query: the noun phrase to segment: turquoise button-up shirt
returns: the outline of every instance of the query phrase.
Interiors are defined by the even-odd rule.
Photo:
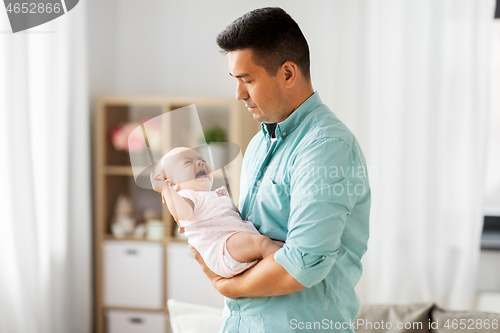
[[[275,261],[280,264],[299,282],[307,288],[299,292],[276,297],[225,299],[224,318],[220,332],[269,332],[274,333],[304,331],[313,332],[354,332],[352,324],[359,310],[360,302],[354,288],[362,274],[361,258],[366,251],[369,232],[370,191],[365,159],[357,140],[347,127],[321,101],[316,91],[283,122],[277,124],[275,131],[277,140],[273,142],[266,126],[251,141],[244,156],[241,180],[240,208],[243,219],[251,221],[261,233],[273,239],[285,241],[285,245],[274,254]]]

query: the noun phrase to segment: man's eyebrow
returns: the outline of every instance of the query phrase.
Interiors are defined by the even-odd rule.
[[[245,73],[237,75],[232,75],[234,74],[229,73],[229,75],[235,77],[235,78],[239,78],[249,76],[249,74]]]

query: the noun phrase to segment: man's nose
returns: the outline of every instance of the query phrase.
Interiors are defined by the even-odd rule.
[[[249,95],[247,90],[246,89],[246,88],[242,82],[237,81],[236,95],[236,99],[239,100],[245,100],[249,98]]]

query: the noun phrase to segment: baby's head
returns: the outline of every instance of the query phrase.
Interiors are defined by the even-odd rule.
[[[184,147],[179,147],[171,150],[159,160],[154,170],[154,175],[152,176],[153,188],[157,189],[153,181],[161,181],[170,180],[173,186],[176,191],[187,189],[198,191],[210,191],[212,187],[213,179],[211,171],[205,160],[197,151]]]

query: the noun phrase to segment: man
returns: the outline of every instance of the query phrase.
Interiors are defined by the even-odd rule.
[[[307,43],[298,25],[286,12],[279,8],[261,8],[245,14],[227,27],[217,38],[218,45],[228,54],[229,72],[237,81],[236,98],[244,102],[256,121],[262,122],[262,130],[251,141],[246,151],[242,170],[240,207],[242,218],[253,222],[259,232],[273,239],[285,241],[285,245],[273,255],[268,256],[248,271],[229,279],[217,276],[207,268],[198,252],[192,248],[193,254],[212,283],[226,298],[223,324],[220,332],[288,332],[297,330],[318,331],[354,332],[351,323],[359,309],[359,299],[354,289],[362,274],[361,257],[366,252],[369,230],[370,191],[366,171],[366,163],[358,142],[350,131],[322,102],[312,87],[309,70],[309,51]]]

